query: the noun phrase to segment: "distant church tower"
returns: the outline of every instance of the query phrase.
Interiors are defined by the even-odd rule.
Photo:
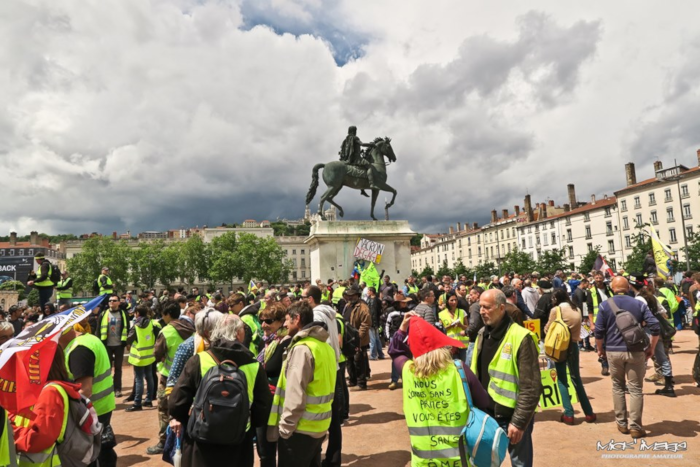
[[[306,205],[303,220],[305,221],[309,221],[311,218],[311,214],[310,209],[308,205]]]
[[[327,221],[336,221],[336,210],[335,206],[331,206],[328,210],[325,211],[325,214]]]

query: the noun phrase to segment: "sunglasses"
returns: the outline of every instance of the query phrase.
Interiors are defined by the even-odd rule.
[[[114,299],[110,299],[109,302],[118,302],[119,300]]]
[[[270,325],[276,321],[273,319],[263,319],[265,320],[261,320],[261,322],[266,324],[269,325]]]

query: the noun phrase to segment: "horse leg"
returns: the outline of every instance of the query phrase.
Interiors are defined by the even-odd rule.
[[[342,188],[342,184],[341,186],[336,187],[328,198],[327,201],[338,209],[338,216],[343,218],[344,214],[343,208],[334,201],[334,198]]]
[[[374,215],[374,211],[376,202],[379,192],[380,191],[376,189],[372,189],[371,206],[371,218],[376,221],[377,220],[375,216]]]
[[[336,194],[332,192],[335,190],[335,186],[328,186],[327,189],[321,197],[320,199],[319,206],[319,214],[322,220],[326,220],[323,207],[325,202],[328,201],[332,203],[329,199]]]
[[[397,193],[395,189],[384,182],[380,184],[379,183],[380,187],[379,188],[383,191],[389,192],[392,193],[392,198],[390,202],[385,205],[385,209],[390,207],[394,204]]]

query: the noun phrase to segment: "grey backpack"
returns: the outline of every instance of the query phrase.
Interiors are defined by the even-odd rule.
[[[75,467],[84,467],[96,461],[101,449],[101,437],[103,426],[98,420],[96,413],[91,403],[83,397],[79,399],[74,399],[68,396],[69,410],[63,443],[57,443],[57,450],[62,466]]]
[[[611,309],[615,315],[615,320],[619,331],[623,338],[629,352],[635,352],[644,351],[650,344],[648,336],[640,324],[631,312],[625,310],[621,310],[615,303],[612,297],[607,300]]]

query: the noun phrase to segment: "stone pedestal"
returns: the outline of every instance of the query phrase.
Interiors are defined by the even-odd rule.
[[[355,259],[354,252],[358,239],[362,238],[383,244],[385,248],[380,263],[375,265],[378,272],[383,271],[393,279],[397,281],[411,274],[411,261],[410,240],[416,234],[411,229],[407,221],[398,221],[318,221],[313,223],[309,235],[305,242],[309,246],[310,254],[311,280],[321,279],[325,283],[329,278],[334,280],[347,279],[352,273]]]

